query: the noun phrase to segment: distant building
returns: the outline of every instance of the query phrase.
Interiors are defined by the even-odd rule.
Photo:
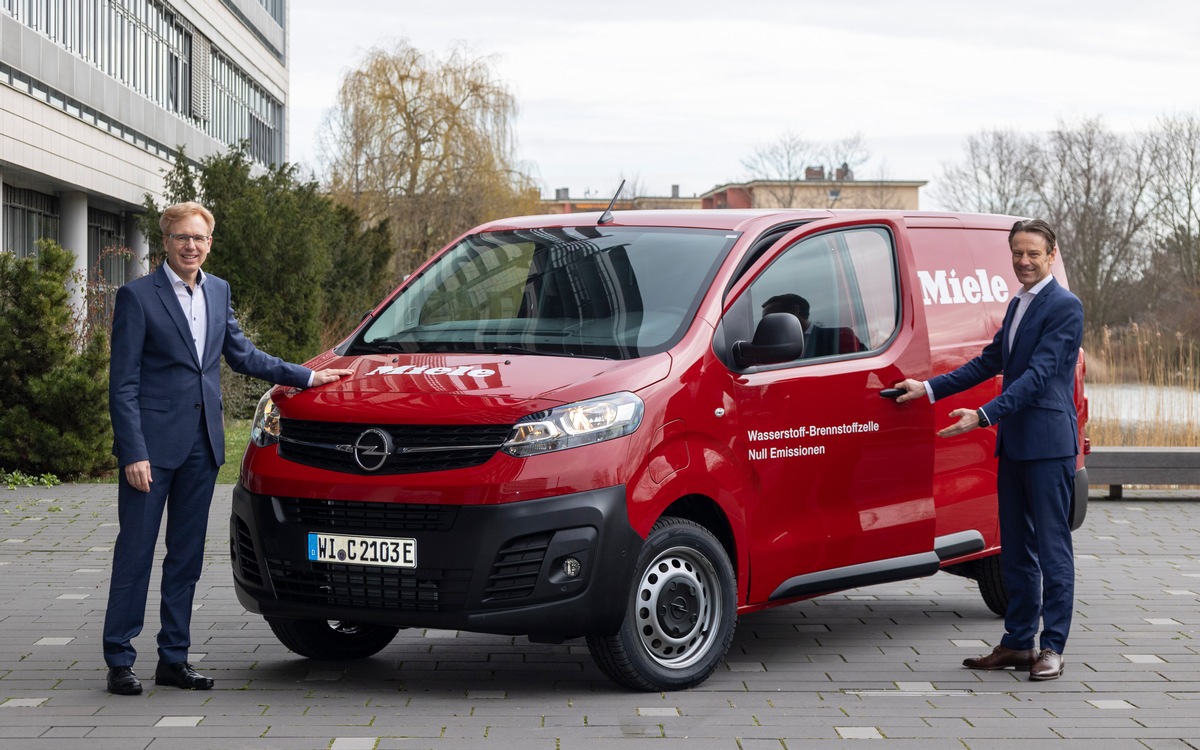
[[[129,260],[109,258],[101,265],[106,282],[115,286],[145,271],[148,246],[134,222],[146,194],[161,198],[164,172],[172,166],[176,149],[183,145],[189,158],[198,161],[246,140],[251,158],[263,165],[283,163],[287,158],[288,46],[285,0],[0,0],[0,249],[23,257],[35,252],[38,238],[50,238],[76,254],[76,269],[85,273],[97,266],[106,247],[128,247],[134,252]],[[82,289],[73,290],[75,304],[82,303]]]
[[[672,209],[701,209],[700,197],[679,197],[679,185],[672,185],[671,196],[637,196],[630,198],[620,197],[613,205],[613,210]],[[570,196],[568,188],[557,188],[554,200],[541,200],[540,205],[543,213],[552,214],[604,211],[612,199],[612,195],[581,198]]]
[[[806,169],[806,179],[792,181],[758,180],[720,185],[698,196],[680,198],[678,186],[673,186],[671,196],[644,196],[618,199],[613,206],[614,210],[655,209],[792,208],[882,208],[904,210],[917,210],[920,189],[927,181],[857,180],[844,164],[829,177],[821,166]],[[550,214],[602,211],[608,206],[611,196],[571,197],[567,188],[558,188],[554,200],[541,200],[542,211]]]
[[[837,170],[831,179],[820,166],[806,169],[806,179],[793,181],[773,180],[758,180],[720,185],[700,195],[703,209],[738,208],[873,208],[915,210],[919,208],[919,190],[927,181],[858,180],[844,167]]]

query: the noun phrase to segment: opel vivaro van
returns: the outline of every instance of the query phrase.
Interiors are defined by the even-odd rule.
[[[1000,378],[945,401],[896,403],[895,383],[949,371],[978,354],[994,335],[1016,290],[1006,238],[1014,217],[879,211],[710,211],[556,215],[493,221],[455,240],[410,276],[340,344],[308,364],[355,371],[337,383],[305,390],[275,387],[260,402],[234,496],[230,529],[236,594],[293,652],[318,659],[354,659],[378,653],[404,628],[441,628],[526,636],[538,643],[584,637],[602,672],[631,689],[672,690],[700,684],[723,662],[739,615],[831,592],[947,571],[977,580],[986,610],[1002,614],[1007,600],[998,565],[995,429],[980,429],[950,440],[935,437],[956,407],[979,407],[999,391]],[[1088,484],[1081,454],[1073,525],[1083,522]],[[1087,416],[1081,355],[1075,400],[1083,446]],[[1061,260],[1053,272],[1065,284]]]

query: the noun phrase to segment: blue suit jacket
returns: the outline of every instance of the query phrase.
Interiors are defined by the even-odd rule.
[[[206,273],[207,340],[203,358],[198,358],[189,326],[163,266],[119,288],[113,316],[109,390],[110,412],[114,435],[114,451],[120,467],[143,459],[162,468],[178,468],[187,456],[200,429],[205,431],[218,466],[224,462],[225,452],[219,362],[222,354],[233,370],[274,383],[302,387],[307,386],[312,370],[260,352],[244,335],[234,317],[228,282]]]
[[[1083,308],[1077,297],[1053,280],[1034,297],[1023,317],[1010,350],[1006,341],[1018,301],[1013,297],[1001,328],[978,357],[949,373],[932,378],[929,383],[936,400],[975,386],[1003,372],[1001,394],[982,406],[990,421],[998,424],[996,454],[1016,460],[1059,458],[1077,455],[1079,450],[1077,416],[1074,404],[1075,370],[1083,333]]]

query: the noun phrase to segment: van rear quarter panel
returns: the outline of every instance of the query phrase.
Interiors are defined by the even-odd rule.
[[[965,226],[959,219],[932,219],[908,224],[929,332],[932,376],[949,372],[975,357],[991,341],[1000,326],[1015,285],[1007,242],[1007,228]],[[986,429],[935,441],[933,492],[937,509],[937,535],[972,529],[980,531],[990,547],[999,544],[996,517],[995,429]],[[1000,376],[969,390],[933,404],[935,428],[941,430],[954,422],[949,413],[958,408],[975,409],[993,397],[1000,389]]]

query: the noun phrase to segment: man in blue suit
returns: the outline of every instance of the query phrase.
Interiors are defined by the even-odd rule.
[[[188,662],[193,594],[201,572],[208,516],[218,470],[225,454],[219,362],[222,355],[235,371],[275,383],[297,387],[322,386],[352,372],[340,369],[311,370],[263,353],[246,339],[233,315],[229,284],[200,270],[211,248],[214,218],[201,204],[188,202],[166,208],[160,220],[167,260],[158,269],[119,288],[113,316],[110,371],[110,411],[119,470],[118,507],[119,524],[103,636],[104,657],[108,667],[108,691],[126,696],[141,693],[142,687],[132,668],[137,654],[131,642],[142,630],[155,547],[164,508],[167,516],[166,553],[163,561],[156,683],[190,689],[210,689],[214,681],[196,672]]]
[[[1063,655],[1073,614],[1074,568],[1069,514],[1079,445],[1074,395],[1075,371],[1083,330],[1083,310],[1079,299],[1057,283],[1050,272],[1057,253],[1056,235],[1048,223],[1036,219],[1016,222],[1008,236],[1014,271],[1023,289],[1011,302],[1000,330],[979,356],[957,369],[924,382],[910,379],[898,385],[906,391],[897,402],[926,396],[932,401],[966,390],[1003,372],[1001,394],[977,409],[956,409],[949,415],[959,421],[937,434],[948,437],[997,424],[998,488],[1002,575],[1011,599],[1005,615],[1005,634],[990,655],[964,660],[964,666],[974,669],[1029,668],[1031,680],[1054,680],[1064,672]],[[1036,650],[1039,620],[1043,626]]]

